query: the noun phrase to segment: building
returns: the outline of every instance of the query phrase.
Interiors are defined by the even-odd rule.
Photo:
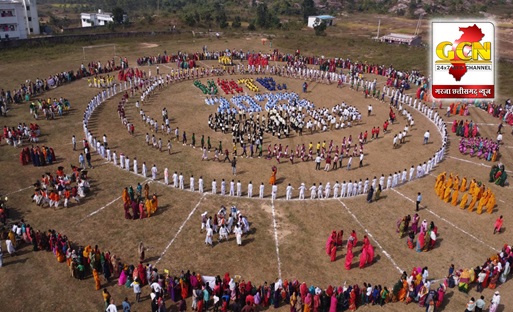
[[[97,13],[81,13],[81,25],[82,27],[103,26],[113,22],[113,20],[112,13],[102,12],[103,11],[99,9]]]
[[[411,35],[403,34],[391,33],[389,34],[381,37],[380,40],[381,42],[397,44],[402,44],[412,46],[418,46],[422,44],[421,37],[417,35]]]
[[[321,15],[317,16],[309,16],[308,19],[308,27],[313,28],[317,25],[321,23],[323,21],[325,22],[327,26],[331,26],[335,25],[335,17],[328,15]]]
[[[36,34],[36,35],[40,33],[39,24],[39,19],[37,9],[36,0],[0,0],[0,40],[9,39],[26,39],[29,35]]]

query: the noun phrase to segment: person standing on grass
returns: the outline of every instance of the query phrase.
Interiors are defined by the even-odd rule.
[[[141,284],[138,278],[136,277],[132,283],[131,282],[130,287],[132,287],[135,295],[135,298],[136,302],[140,302],[141,288]]]
[[[423,144],[428,144],[430,136],[430,133],[428,129],[424,134],[424,140]]]
[[[127,297],[126,296],[123,302],[122,301],[123,312],[130,312],[131,310],[131,306],[129,302]]]
[[[152,180],[156,180],[157,179],[157,175],[158,171],[156,166],[154,163],[153,166],[151,170],[152,176]]]
[[[213,247],[213,231],[212,227],[207,225],[206,227],[206,231],[205,244],[208,246]]]
[[[416,201],[416,210],[418,213],[420,205],[422,198],[421,192],[418,192],[417,198]]]
[[[115,304],[114,303],[114,299],[110,299],[110,302],[107,307],[105,311],[108,312],[117,312],[117,308]]]
[[[232,169],[232,173],[235,177],[236,173],[236,166],[237,162],[236,160],[236,156],[234,156],[231,162]]]

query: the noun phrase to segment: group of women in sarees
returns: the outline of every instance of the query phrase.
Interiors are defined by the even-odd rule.
[[[466,268],[455,271],[452,265],[449,271],[449,275],[447,280],[449,288],[457,287],[460,292],[468,293],[469,289],[472,284],[476,284],[476,292],[482,292],[484,288],[495,289],[501,284],[505,283],[510,274],[510,260],[513,256],[513,252],[510,245],[505,244],[500,252],[491,256],[480,266],[473,268]],[[493,303],[490,307],[490,311],[495,311],[496,307],[493,309]]]
[[[447,288],[447,279],[442,283],[441,283],[437,289],[432,289],[431,282],[427,280],[428,276],[427,267],[422,268],[420,267],[414,267],[409,277],[405,271],[404,273],[394,286],[392,290],[392,302],[404,302],[408,304],[416,301],[421,307],[426,307],[426,311],[434,311],[435,308],[439,308],[442,304]]]
[[[337,247],[343,246],[343,229],[337,233],[334,229],[326,241],[325,249],[327,254],[332,262],[336,261],[336,255]],[[361,269],[368,265],[372,264],[374,259],[374,248],[370,242],[369,238],[364,234],[362,250],[360,254],[359,263],[359,268]],[[350,270],[354,256],[353,249],[357,244],[358,240],[356,232],[353,230],[350,236],[347,241],[346,248],[347,251],[345,261],[345,269]]]
[[[155,193],[150,196],[149,191],[149,185],[146,183],[143,188],[139,183],[135,192],[132,186],[124,188],[121,197],[123,201],[124,213],[126,219],[142,219],[146,217],[149,217],[157,211],[158,205],[158,199]],[[130,209],[132,209],[132,214],[130,213]],[[141,193],[144,191],[144,194]]]
[[[459,205],[462,210],[466,208],[472,213],[477,203],[477,213],[480,215],[485,207],[487,212],[491,214],[496,204],[496,200],[495,195],[490,188],[486,188],[484,184],[473,179],[470,182],[470,183],[467,189],[467,179],[465,176],[460,180],[459,176],[451,173],[447,178],[447,172],[442,172],[437,177],[435,184],[435,191],[438,197],[446,203],[450,203],[454,206]],[[460,192],[464,193],[460,201],[457,200]],[[469,195],[471,198],[467,208],[467,203],[469,200]]]
[[[397,232],[399,233],[399,237],[403,238],[406,233],[408,234],[407,245],[409,249],[414,249],[418,252],[428,251],[434,248],[436,244],[438,236],[438,229],[433,222],[429,223],[424,219],[419,225],[420,217],[416,212],[413,218],[409,215],[402,217],[397,223]],[[417,240],[415,243],[415,238],[417,235]],[[411,221],[411,227],[409,226]]]

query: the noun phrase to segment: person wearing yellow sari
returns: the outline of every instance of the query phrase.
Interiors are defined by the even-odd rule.
[[[152,212],[152,206],[151,199],[147,198],[145,201],[145,206],[148,219],[151,216]]]
[[[101,288],[101,284],[98,272],[96,269],[93,269],[93,276],[95,283],[95,288],[96,290],[100,290]]]
[[[466,192],[463,196],[461,200],[460,205],[459,205],[461,209],[465,209],[467,201],[468,201],[468,198],[469,192]]]
[[[437,176],[435,184],[435,191],[438,196],[439,196],[440,188],[443,183],[444,183],[445,177],[446,172],[442,172]]]
[[[490,191],[490,196],[486,205],[487,212],[490,214],[493,212],[493,208],[495,207],[496,203],[495,195],[494,193]]]
[[[153,215],[157,210],[158,206],[158,202],[157,195],[155,194],[153,194],[151,202],[151,211]]]
[[[469,212],[473,212],[474,207],[477,202],[479,198],[479,195],[481,188],[480,188],[476,185],[475,185],[471,194],[472,195],[472,199],[469,205],[468,210]],[[470,191],[469,192],[470,194]]]
[[[440,199],[441,200],[445,199],[444,198],[445,190],[448,189],[450,190],[450,188],[446,188],[446,187],[443,183],[440,187],[440,188],[438,196]]]
[[[485,206],[488,201],[489,197],[489,189],[485,190],[487,191],[484,191],[479,201],[477,209],[477,213],[480,214],[482,213],[482,210],[484,206]]]
[[[466,187],[467,181],[466,177],[463,177],[461,181],[460,192],[464,192],[468,189]]]
[[[455,189],[454,190],[452,194],[452,199],[451,204],[454,206],[458,205],[457,204],[458,197],[459,193],[459,189],[457,188]]]
[[[452,188],[454,179],[452,175],[452,173],[451,173],[445,183],[445,186],[449,188]]]
[[[458,175],[456,175],[453,181],[453,190],[459,190],[459,181],[460,183]]]
[[[450,199],[451,191],[451,187],[448,187],[446,186],[444,193],[443,199],[445,203],[449,203]]]
[[[402,302],[403,302],[407,299],[406,298],[408,291],[408,284],[407,280],[403,280],[403,286],[399,292],[398,293],[398,300]]]
[[[491,160],[493,162],[495,162],[497,158],[497,150],[494,150],[492,155]]]
[[[127,187],[126,186],[123,190],[122,194],[122,198],[124,205],[129,204],[130,202],[130,196],[129,196]]]

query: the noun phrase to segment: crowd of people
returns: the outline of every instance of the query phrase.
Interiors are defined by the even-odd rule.
[[[27,147],[23,148],[20,152],[20,163],[23,165],[27,165],[31,163],[36,167],[43,166],[52,165],[56,160],[55,152],[53,148],[42,145],[41,147],[32,145],[31,147]]]
[[[132,186],[126,187],[123,189],[121,197],[123,201],[124,215],[126,219],[131,219],[135,220],[150,217],[157,211],[158,207],[158,197],[156,193],[153,193],[150,197],[150,191],[148,183],[145,183],[143,187],[139,182],[135,190]],[[132,210],[132,213],[129,211]]]
[[[475,156],[480,159],[484,159],[488,161],[495,162],[500,155],[499,150],[499,144],[491,139],[479,137],[473,137],[469,138],[461,138],[459,145],[459,149],[460,153],[466,155]]]
[[[54,120],[57,116],[61,116],[72,107],[68,99],[61,97],[59,99],[55,98],[53,100],[49,98],[45,100],[43,99],[38,99],[32,100],[29,106],[30,111],[30,115],[34,117],[37,120],[40,116],[48,120]]]
[[[26,142],[33,143],[37,143],[41,134],[40,126],[36,123],[31,123],[28,125],[25,123],[20,123],[16,126],[8,127],[4,125],[3,132],[3,136],[0,136],[0,141],[2,137],[3,137],[8,145],[15,147],[20,147]]]
[[[507,174],[505,167],[505,165],[501,163],[500,163],[496,165],[493,165],[490,171],[489,176],[489,182],[500,186],[503,187],[506,185],[508,175]]]
[[[71,165],[72,172],[69,174],[65,174],[64,168],[60,166],[56,172],[55,175],[51,173],[46,173],[34,183],[34,194],[31,199],[39,206],[43,207],[46,205],[50,208],[59,208],[62,203],[65,209],[67,208],[70,200],[74,200],[77,204],[80,203],[80,199],[85,197],[90,191],[90,186],[87,175],[87,171],[78,169],[78,167]]]
[[[246,216],[235,206],[231,206],[229,211],[225,206],[221,206],[218,212],[214,214],[214,217],[208,216],[208,212],[201,213],[201,232],[205,231],[205,243],[207,246],[214,247],[215,240],[214,235],[218,233],[218,238],[217,242],[220,243],[224,241],[229,241],[230,234],[234,234],[238,246],[243,246],[242,236],[244,235],[248,236],[251,231],[250,224]],[[234,192],[233,179],[232,181],[231,192]]]
[[[452,133],[454,133],[458,136],[460,136],[466,138],[471,138],[478,137],[479,135],[479,128],[477,124],[475,124],[471,119],[470,121],[466,120],[464,121],[455,119],[452,124]]]
[[[410,215],[405,216],[398,220],[397,225],[397,233],[399,233],[399,237],[403,238],[406,233],[407,235],[407,245],[409,249],[415,249],[415,251],[420,252],[432,250],[436,245],[437,239],[439,235],[437,228],[432,220],[429,224],[425,218],[419,225],[420,217],[416,212],[412,218]],[[416,235],[418,240],[415,242]]]
[[[483,184],[475,179],[471,180],[467,188],[467,177],[460,178],[457,174],[450,173],[448,177],[446,172],[442,172],[437,177],[435,184],[435,191],[438,197],[446,203],[450,203],[454,206],[458,206],[462,209],[466,209],[472,213],[477,203],[477,213],[481,214],[484,207],[488,213],[491,214],[496,205],[496,200],[494,192]],[[465,192],[459,202],[458,201],[460,192]],[[468,197],[471,196],[470,202],[468,204]]]

